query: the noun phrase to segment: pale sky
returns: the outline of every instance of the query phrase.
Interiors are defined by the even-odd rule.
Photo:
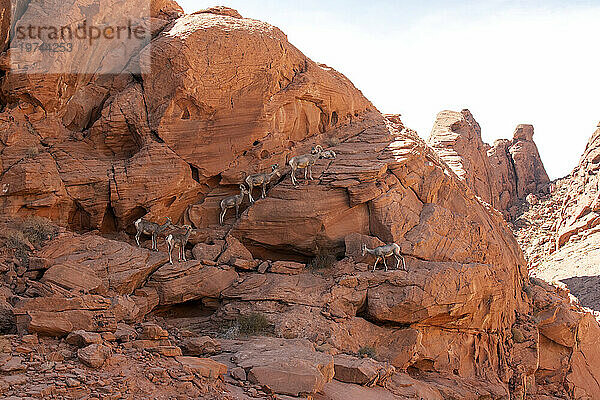
[[[491,0],[468,1],[448,0],[395,1],[377,0],[366,1],[350,0],[178,0],[187,13],[216,5],[223,5],[237,9],[244,17],[259,19],[278,27],[287,34],[290,42],[315,61],[327,64],[346,75],[381,112],[402,114],[402,121],[427,139],[437,112],[469,108],[482,127],[483,140],[491,144],[497,138],[511,138],[517,123],[532,123],[535,127],[535,140],[551,180],[568,174],[576,165],[600,119],[600,0],[539,1]]]

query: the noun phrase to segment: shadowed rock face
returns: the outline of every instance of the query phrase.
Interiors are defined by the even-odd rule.
[[[468,109],[460,112],[444,111],[438,114],[427,143],[434,148],[460,178],[483,200],[507,215],[514,216],[515,210],[511,209],[519,200],[523,200],[528,194],[547,190],[549,179],[544,167],[533,139],[533,126],[521,124],[515,130],[512,140],[500,139],[490,146],[482,141],[480,127]]]
[[[543,284],[531,289],[522,252],[497,208],[503,209],[529,190],[539,190],[545,182],[529,126],[519,126],[514,139],[490,148],[481,141],[480,127],[469,112],[440,114],[429,146],[394,115],[382,116],[342,74],[306,58],[279,29],[259,21],[242,18],[235,10],[219,7],[184,16],[176,4],[167,0],[152,2],[154,24],[152,45],[139,51],[150,62],[150,73],[139,76],[23,76],[8,72],[1,75],[0,145],[2,206],[6,216],[43,215],[66,227],[78,230],[124,231],[141,216],[157,221],[167,216],[193,225],[194,260],[168,266],[165,255],[134,247],[125,232],[106,238],[95,232],[77,234],[64,230],[36,253],[28,266],[6,262],[6,290],[0,290],[2,326],[14,319],[19,330],[60,337],[77,330],[100,333],[104,342],[134,340],[120,350],[149,349],[161,357],[177,357],[185,382],[195,382],[194,374],[211,380],[225,373],[227,365],[182,354],[160,328],[158,337],[133,340],[137,332],[123,323],[134,324],[157,313],[181,313],[193,329],[217,331],[243,315],[261,312],[276,337],[227,342],[217,360],[237,369],[235,375],[287,395],[322,394],[335,398],[335,360],[329,353],[355,353],[370,346],[381,363],[348,361],[346,368],[360,368],[362,376],[339,376],[340,380],[383,382],[389,372],[389,391],[337,387],[343,392],[385,399],[387,395],[432,398],[519,398],[538,379],[541,393],[595,393],[594,378],[600,375],[600,367],[591,350],[599,328],[591,317]],[[319,158],[312,170],[313,179],[294,187],[288,174],[273,183],[266,198],[244,207],[238,222],[216,228],[220,199],[235,192],[247,174],[269,170],[274,162],[283,167],[292,156],[307,153],[317,144],[336,152],[336,158]],[[357,254],[363,241],[370,244],[397,242],[406,258],[407,270],[370,271],[372,260]],[[327,266],[305,266],[304,262],[324,254],[334,260]],[[37,18],[36,9],[26,9],[23,18]],[[546,375],[554,376],[545,388]],[[136,0],[122,6],[136,7]]]

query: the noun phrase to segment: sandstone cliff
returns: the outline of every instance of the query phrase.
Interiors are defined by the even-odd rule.
[[[482,141],[480,126],[467,109],[460,112],[444,111],[438,114],[428,141],[429,145],[435,149],[461,179],[485,201],[506,214],[514,217],[516,211],[514,207],[529,194],[548,190],[549,179],[544,167],[533,139],[533,125],[518,125],[511,140],[499,139],[490,146]]]
[[[277,27],[241,16],[234,10],[219,7],[185,16],[177,5],[167,0],[153,2],[154,39],[132,62],[150,61],[151,73],[89,76],[2,74],[0,146],[3,223],[2,288],[0,295],[0,329],[13,335],[0,342],[7,355],[0,358],[0,388],[12,395],[25,392],[38,396],[100,396],[103,392],[128,398],[155,397],[271,398],[278,396],[336,398],[520,399],[530,395],[582,398],[599,392],[600,364],[593,347],[600,334],[596,320],[569,303],[565,294],[546,284],[528,279],[525,259],[503,216],[488,204],[501,197],[477,124],[470,114],[447,115],[448,137],[439,142],[452,144],[442,157],[393,115],[383,116],[341,73],[306,58]],[[243,208],[239,221],[229,217],[224,227],[216,225],[220,199],[236,191],[246,174],[286,165],[291,156],[307,152],[317,144],[336,152],[337,158],[317,160],[312,179],[294,187],[287,172],[269,189],[267,197]],[[163,239],[156,253],[134,245],[131,222],[142,216],[155,221],[167,216],[195,226],[188,251],[190,261],[169,265]],[[521,171],[520,149],[530,154],[531,131],[524,126],[497,161],[513,168],[520,182],[502,174],[510,199],[544,183],[538,170]],[[374,260],[359,253],[363,242],[374,247],[384,241],[400,244],[408,270],[370,271]],[[478,140],[474,155],[461,155],[467,140]],[[48,229],[32,216],[48,217],[62,228]],[[26,7],[21,18],[37,18],[38,9]],[[25,378],[26,372],[41,376],[34,385]],[[77,371],[68,375],[48,373],[48,364],[56,371]],[[128,367],[135,379],[121,378]],[[134,0],[123,3],[124,10],[137,5]]]
[[[570,175],[553,183],[552,193],[536,198],[517,222],[517,232],[529,258],[534,274],[545,280],[558,282],[568,288],[584,306],[600,312],[600,303],[596,288],[600,272],[598,268],[600,236],[597,229],[597,219],[598,180],[596,176],[600,129],[592,135],[580,160],[579,164]]]

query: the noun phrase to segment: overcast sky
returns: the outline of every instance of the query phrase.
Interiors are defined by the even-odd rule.
[[[245,17],[263,20],[280,28],[288,35],[288,40],[314,61],[325,63],[343,73],[384,113],[400,113],[406,125],[418,131],[423,138],[428,137],[437,112],[447,109],[458,110],[469,108],[482,127],[483,140],[490,143],[499,138],[511,138],[516,124],[529,122],[535,126],[535,140],[549,175],[553,178],[565,176],[576,166],[588,140],[600,120],[600,0],[538,1],[490,0],[468,1],[446,0],[397,1],[319,0],[178,0],[187,13],[219,4],[237,9]]]

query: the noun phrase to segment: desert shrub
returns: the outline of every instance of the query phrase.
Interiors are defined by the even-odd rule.
[[[239,333],[246,335],[255,335],[269,332],[270,328],[270,324],[265,315],[261,313],[257,312],[252,312],[254,313],[244,314],[239,316],[236,321],[239,328]]]
[[[376,355],[376,349],[370,346],[364,346],[359,349],[358,354],[361,357],[365,357],[374,358]]]
[[[226,321],[220,325],[221,336],[226,339],[235,339],[241,336],[250,336],[262,334],[264,335],[273,333],[273,327],[263,313],[257,312],[251,312],[251,313],[239,315],[234,321]]]
[[[22,231],[16,230],[11,230],[8,234],[6,239],[6,243],[7,247],[13,250],[15,256],[22,264],[27,266],[29,261],[29,256],[30,248],[29,246],[30,242],[25,236]]]
[[[29,248],[28,244],[28,240],[22,232],[17,230],[12,230],[8,233],[7,240],[7,246],[14,250],[28,250]]]
[[[43,245],[45,241],[49,240],[55,237],[58,232],[56,228],[48,219],[39,217],[32,217],[25,220],[22,225],[21,229],[24,235],[34,246],[39,247]]]
[[[337,260],[336,255],[334,251],[326,248],[317,248],[316,254],[314,258],[310,261],[308,265],[308,269],[313,271],[317,270],[321,270],[329,268],[333,266]]]

